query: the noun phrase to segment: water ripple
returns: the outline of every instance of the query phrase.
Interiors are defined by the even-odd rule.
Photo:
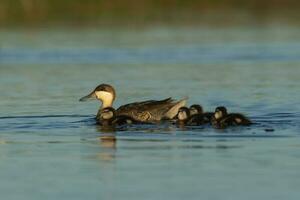
[[[291,134],[286,134],[284,130],[299,130],[299,116],[294,113],[270,113],[259,116],[253,117],[254,124],[249,127],[232,127],[225,130],[216,130],[209,126],[195,126],[180,128],[174,125],[168,123],[144,125],[134,125],[118,127],[109,131],[121,133],[123,135],[130,135],[134,134],[141,135],[163,135],[169,137],[178,136],[178,134],[190,137],[198,136],[205,137],[281,137],[295,135],[295,131]],[[0,131],[4,131],[9,132],[13,131],[30,132],[49,130],[57,131],[59,130],[78,129],[84,127],[89,128],[99,133],[104,133],[108,131],[95,124],[94,115],[74,115],[50,115],[18,116],[4,116],[0,117]]]

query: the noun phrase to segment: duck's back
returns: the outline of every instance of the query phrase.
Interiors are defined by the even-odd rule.
[[[121,126],[119,125],[132,124],[137,123],[134,119],[128,116],[118,116],[113,120],[113,124],[117,125]]]
[[[205,118],[206,121],[210,122],[212,118],[214,115],[214,113],[212,112],[206,112],[201,115]]]
[[[224,120],[225,122],[226,120],[227,124],[232,125],[250,125],[252,123],[248,118],[243,115],[239,113],[230,113],[232,114],[228,114]]]
[[[122,115],[131,117],[135,120],[145,122],[153,122],[158,121],[164,118],[166,115],[176,104],[181,103],[181,101],[177,102],[172,99],[173,98],[166,98],[168,99],[160,100],[161,101],[152,100],[127,104],[122,106],[117,109],[117,115]]]
[[[193,126],[197,125],[201,125],[206,124],[210,122],[210,118],[209,118],[210,116],[205,115],[207,114],[196,114],[194,115],[193,115],[187,120],[186,125],[193,125]]]

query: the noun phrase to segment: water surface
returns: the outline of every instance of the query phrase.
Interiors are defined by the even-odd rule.
[[[5,199],[197,199],[299,199],[300,169],[299,139],[300,127],[300,81],[300,29],[286,26],[271,25],[267,27],[197,28],[148,28],[139,30],[103,29],[67,30],[62,29],[44,30],[1,30],[0,35],[0,91],[1,95],[0,108],[0,194]],[[249,128],[232,128],[221,131],[206,127],[191,127],[184,129],[165,124],[157,126],[136,126],[118,129],[114,132],[109,132],[95,125],[93,118],[99,106],[98,102],[78,102],[79,98],[85,95],[99,83],[109,83],[115,86],[117,93],[116,107],[129,102],[150,99],[159,99],[171,96],[175,98],[189,97],[189,104],[201,103],[205,110],[212,111],[216,106],[225,105],[231,112],[243,112],[257,123]]]

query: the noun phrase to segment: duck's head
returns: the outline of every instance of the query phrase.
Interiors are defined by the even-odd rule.
[[[81,98],[79,101],[84,101],[92,99],[97,99],[101,101],[103,105],[102,106],[103,108],[107,107],[111,107],[114,100],[115,100],[116,96],[115,90],[114,89],[111,85],[107,84],[102,84],[98,86],[97,86],[91,93]]]
[[[193,104],[195,105],[191,105],[189,109],[190,113],[190,115],[200,114],[204,113],[203,112],[202,106],[201,106],[198,104]]]
[[[182,108],[179,108],[177,117],[179,121],[181,121],[185,120],[190,116],[190,112],[189,108],[185,107],[180,107]]]
[[[100,118],[103,120],[108,120],[112,119],[115,115],[115,109],[111,107],[105,107],[107,108],[103,108],[100,112]]]
[[[219,119],[226,116],[227,114],[227,109],[223,106],[219,106],[221,107],[217,107],[215,110],[214,117],[217,119]]]

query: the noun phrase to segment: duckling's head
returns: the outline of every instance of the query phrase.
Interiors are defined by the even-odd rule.
[[[227,109],[223,106],[219,106],[221,107],[217,107],[215,110],[214,117],[217,119],[219,119],[226,116],[227,114]]]
[[[178,120],[182,121],[187,119],[190,115],[190,111],[189,108],[185,107],[181,107],[180,109],[179,107],[177,118],[178,116]]]
[[[112,104],[116,97],[116,94],[114,89],[111,85],[105,84],[100,84],[102,85],[98,85],[91,93],[86,96],[82,97],[79,101],[84,101],[92,99],[96,99],[100,100],[103,104],[102,106],[103,108],[112,106]]]
[[[203,114],[203,110],[201,105],[197,104],[193,104],[195,105],[191,105],[189,109],[190,113],[190,115],[201,114]]]
[[[111,107],[105,107],[107,108],[103,108],[100,112],[100,118],[103,120],[108,120],[112,119],[115,115],[115,109]]]

